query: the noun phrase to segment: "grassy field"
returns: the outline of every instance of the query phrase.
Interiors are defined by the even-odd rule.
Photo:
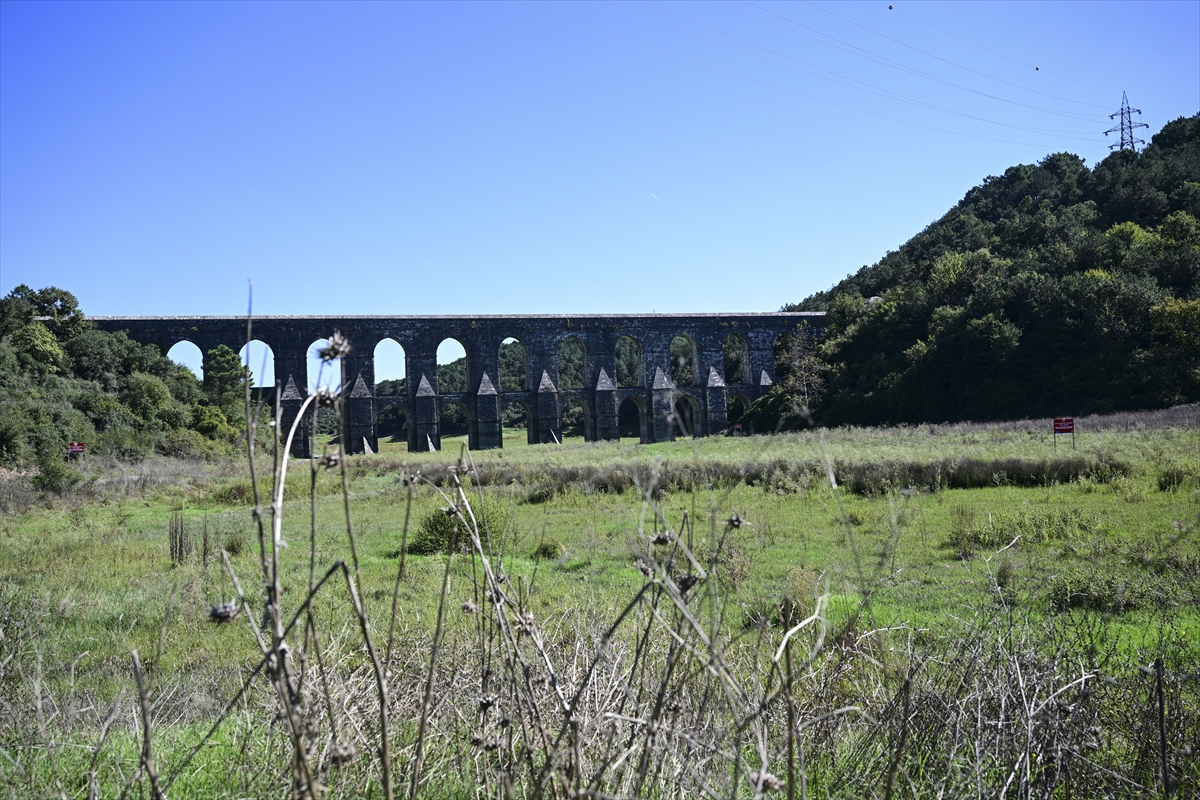
[[[265,671],[237,694],[265,655],[246,623],[261,623],[270,583],[251,512],[254,491],[244,464],[85,464],[86,479],[68,496],[41,498],[12,475],[1,484],[0,557],[0,782],[12,796],[154,796],[141,762],[144,728],[130,654],[137,650],[144,673],[156,772],[173,797],[306,795],[296,782],[294,737],[306,740],[313,780],[334,796],[382,796],[376,670],[387,679],[389,764],[397,789],[427,795],[755,796],[778,788],[799,796],[1081,795],[1164,790],[1161,760],[1179,796],[1196,796],[1200,742],[1200,419],[1190,408],[1082,419],[1075,449],[1061,436],[1055,453],[1047,421],[822,431],[641,446],[630,442],[527,447],[522,430],[507,432],[504,450],[472,453],[447,438],[440,453],[410,454],[391,442],[346,462],[346,496],[340,468],[318,470],[312,495],[308,462],[289,465],[278,559],[281,614],[302,620],[288,637],[294,680]],[[437,551],[457,482],[481,523],[478,546],[450,559]],[[354,527],[359,593],[377,654],[365,648],[352,595],[337,572],[307,614],[299,614],[310,583],[343,559],[354,573],[346,513]],[[213,607],[238,598],[219,551],[225,550],[251,609],[231,625],[210,622]],[[791,637],[796,666],[782,667],[784,634],[808,619]],[[260,490],[269,494],[271,461],[259,458]],[[189,762],[189,753],[218,719],[223,723]],[[561,705],[576,691],[582,706],[568,715]]]

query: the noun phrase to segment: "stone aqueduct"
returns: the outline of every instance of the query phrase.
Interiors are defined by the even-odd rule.
[[[404,409],[410,452],[440,448],[442,409],[457,402],[467,409],[469,446],[476,450],[502,447],[501,412],[509,403],[520,402],[528,412],[530,444],[561,440],[561,417],[566,405],[580,400],[585,408],[584,435],[589,440],[619,439],[618,410],[629,399],[639,410],[642,442],[671,441],[675,436],[677,407],[691,410],[691,433],[697,436],[718,434],[727,427],[727,402],[738,395],[747,403],[764,393],[775,380],[773,348],[777,337],[806,321],[818,336],[825,326],[824,313],[779,313],[540,316],[262,316],[253,318],[252,337],[271,347],[284,424],[290,426],[308,392],[307,357],[311,344],[340,330],[353,349],[343,360],[344,412],[351,452],[362,452],[365,446],[377,449],[377,419],[381,408],[397,403]],[[99,329],[126,332],[134,341],[157,344],[164,353],[180,341],[189,341],[205,353],[223,343],[236,352],[246,343],[246,319],[237,317],[89,317]],[[406,395],[376,397],[374,358],[376,344],[391,338],[404,348],[406,367]],[[436,349],[444,339],[457,339],[467,354],[467,392],[439,391]],[[499,391],[499,348],[510,337],[524,344],[527,356],[525,387],[521,392]],[[558,362],[559,343],[574,335],[584,347],[585,376],[582,388],[561,389]],[[632,336],[641,346],[642,364],[639,386],[617,386],[616,345],[621,336]],[[671,382],[670,344],[677,335],[691,340],[693,384],[677,386]],[[724,379],[723,344],[733,334],[745,342],[744,374],[728,385]],[[292,446],[295,455],[307,456],[310,450],[308,430],[303,429]]]

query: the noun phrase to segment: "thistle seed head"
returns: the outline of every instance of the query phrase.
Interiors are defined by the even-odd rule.
[[[727,522],[727,526],[732,529],[739,529],[745,525],[746,521],[741,516],[736,513],[732,513]]]
[[[323,361],[327,362],[345,357],[350,354],[351,348],[349,343],[345,336],[338,331],[334,331],[334,333],[329,337],[327,346],[319,351],[319,355]]]
[[[776,776],[768,772],[751,772],[749,776],[752,784],[758,792],[764,793],[781,791],[784,787],[784,782]]]
[[[328,386],[318,386],[314,393],[316,397],[315,403],[321,407],[333,407],[337,396]]]
[[[673,540],[672,534],[664,531],[654,537],[651,541],[652,544],[662,546],[671,544]]]
[[[464,612],[472,614],[477,612],[477,606],[473,602],[469,601],[462,602],[461,608]]]
[[[331,755],[331,759],[335,764],[342,765],[352,762],[357,756],[357,751],[355,745],[351,742],[346,742],[336,745],[333,749]]]
[[[232,602],[225,602],[211,607],[209,614],[210,621],[219,624],[227,623],[236,620],[240,613],[240,606]]]

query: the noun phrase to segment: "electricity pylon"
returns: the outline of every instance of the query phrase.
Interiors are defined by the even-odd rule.
[[[1140,122],[1134,124],[1131,119],[1131,113],[1143,114],[1140,109],[1131,109],[1124,91],[1120,110],[1110,115],[1110,119],[1120,118],[1120,123],[1104,133],[1106,137],[1111,133],[1120,133],[1120,143],[1109,145],[1110,149],[1131,150],[1136,152],[1138,144],[1145,145],[1145,141],[1134,136],[1134,129],[1139,128],[1148,128],[1148,124]]]

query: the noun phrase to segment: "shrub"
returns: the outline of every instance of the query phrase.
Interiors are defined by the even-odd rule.
[[[122,426],[107,431],[97,436],[96,445],[93,452],[100,455],[109,455],[124,461],[132,462],[143,460],[155,451],[156,437],[153,433],[146,431],[139,431],[132,428]]]
[[[532,553],[532,557],[536,560],[557,560],[565,555],[566,549],[562,542],[555,538],[547,538],[542,540]]]
[[[156,448],[160,454],[177,458],[196,459],[205,459],[218,457],[226,451],[215,442],[206,438],[196,431],[180,428],[166,432],[159,440]]]
[[[31,509],[38,500],[38,496],[30,481],[17,477],[0,478],[0,510],[7,514],[15,515],[22,514]]]
[[[970,557],[979,549],[996,549],[1007,545],[1019,537],[1022,542],[1033,543],[1076,540],[1098,532],[1101,526],[1096,518],[1074,508],[1031,509],[1027,508],[991,513],[977,517],[973,508],[957,507],[951,511],[951,529],[947,544],[960,557]]]
[[[232,530],[225,534],[223,545],[223,549],[228,553],[230,557],[237,557],[246,549],[247,541],[247,536],[245,532],[241,530]]]
[[[973,507],[958,505],[951,508],[951,525],[948,544],[959,558],[969,558],[974,555],[976,543],[974,532],[974,525],[975,511]]]
[[[449,552],[454,533],[457,527],[457,552],[469,552],[471,548],[470,533],[463,529],[459,515],[439,508],[428,513],[421,521],[414,535],[407,545],[407,553],[415,555],[431,555]],[[487,497],[480,503],[478,496],[472,499],[472,509],[478,524],[480,537],[486,545],[488,534],[496,538],[504,529],[505,513],[496,502]],[[470,524],[470,515],[463,511],[463,516]]]
[[[998,587],[1002,590],[1008,590],[1012,585],[1015,578],[1015,568],[1011,559],[1006,558],[998,565],[995,575],[995,580]]]
[[[38,461],[39,473],[31,480],[34,486],[48,493],[61,494],[73,487],[82,479],[82,475],[65,464],[59,454],[50,449],[44,449],[38,453]]]
[[[1170,465],[1163,469],[1158,476],[1157,484],[1160,491],[1174,493],[1194,480],[1192,473],[1180,466],[1176,465]]]
[[[1117,613],[1166,604],[1167,594],[1162,587],[1153,585],[1147,577],[1116,573],[1110,570],[1103,570],[1090,566],[1080,568],[1069,568],[1051,579],[1046,595],[1053,610],[1085,609],[1104,612]]]

